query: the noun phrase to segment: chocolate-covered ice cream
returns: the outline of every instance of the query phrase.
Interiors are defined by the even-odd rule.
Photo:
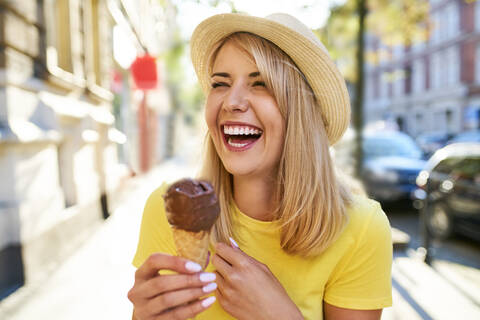
[[[220,212],[218,201],[213,188],[209,182],[189,179],[182,179],[171,185],[164,196],[167,218],[170,224],[175,228],[193,232],[205,231],[209,231],[216,220]]]

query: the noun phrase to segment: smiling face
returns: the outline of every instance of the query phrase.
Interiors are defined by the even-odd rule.
[[[280,112],[275,99],[265,82],[254,61],[246,52],[231,41],[226,41],[219,50],[213,65],[211,76],[212,87],[208,95],[205,116],[210,135],[220,158],[226,170],[234,176],[271,177],[276,174],[283,148],[285,133],[285,122]]]

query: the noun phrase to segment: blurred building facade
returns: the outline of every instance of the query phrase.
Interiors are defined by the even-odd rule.
[[[366,52],[375,53],[376,61],[366,63],[365,121],[369,122],[380,120],[395,120],[402,131],[414,136],[424,133],[444,133],[453,134],[466,130],[480,127],[480,2],[460,0],[430,0],[430,31],[427,41],[416,42],[409,46],[402,45],[388,46],[382,43],[379,38],[370,33],[366,39]]]
[[[147,96],[132,86],[128,69],[128,61],[148,51],[156,55],[167,42],[165,9],[155,0],[130,1],[124,0],[9,0],[0,2],[0,299],[26,282],[35,280],[53,268],[80,243],[86,230],[108,216],[108,204],[115,196],[115,191],[132,171],[145,171],[167,155],[168,120],[171,119],[167,92],[161,84]],[[130,52],[130,57],[121,57],[121,52]]]

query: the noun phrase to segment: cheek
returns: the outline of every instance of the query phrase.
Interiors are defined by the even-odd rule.
[[[273,137],[279,143],[279,142],[284,140],[286,131],[286,124],[285,120],[282,115],[277,104],[276,104],[275,100],[270,99],[264,101],[263,104],[264,108],[263,108],[258,111],[258,115],[260,118],[265,120],[264,124],[271,129],[274,134]]]
[[[208,100],[207,101],[207,102],[205,110],[205,120],[207,125],[210,132],[210,134],[216,134],[217,123],[217,119],[219,110],[219,108],[217,107]]]

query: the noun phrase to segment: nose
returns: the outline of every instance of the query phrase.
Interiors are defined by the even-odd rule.
[[[226,96],[224,102],[224,107],[227,111],[234,112],[244,112],[248,109],[250,104],[248,96],[248,90],[241,84],[236,84],[231,87],[228,94]]]

